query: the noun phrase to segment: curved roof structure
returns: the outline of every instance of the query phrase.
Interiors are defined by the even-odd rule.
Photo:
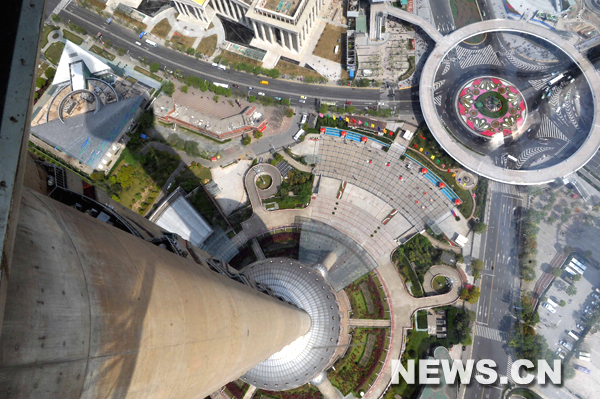
[[[441,147],[460,163],[475,172],[491,179],[512,184],[543,184],[565,176],[583,167],[600,146],[600,129],[594,117],[600,110],[597,99],[600,92],[600,78],[587,58],[559,35],[544,28],[521,21],[491,20],[468,25],[444,37],[429,56],[422,73],[420,85],[420,99],[426,123]],[[535,59],[535,52],[548,55]],[[521,99],[510,102],[509,95]],[[528,42],[523,47],[519,40]],[[472,44],[464,43],[469,38]],[[478,34],[478,40],[471,39]]]
[[[271,288],[276,295],[306,311],[311,318],[312,325],[309,332],[269,358],[254,367],[241,377],[242,380],[259,388],[276,391],[293,389],[310,381],[326,367],[334,353],[340,335],[340,320],[339,309],[333,289],[324,279],[319,271],[296,260],[285,258],[270,258],[253,263],[242,270],[245,275]]]

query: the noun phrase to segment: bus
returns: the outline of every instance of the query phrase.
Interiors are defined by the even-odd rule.
[[[580,274],[583,274],[584,272],[583,270],[574,264],[569,264],[569,267],[573,270]]]
[[[553,78],[549,81],[548,82],[548,86],[552,86],[559,82],[564,78],[564,74],[561,73]]]
[[[155,43],[155,42],[148,39],[147,38],[145,42],[149,45],[154,46],[152,47],[157,47],[157,43]]]
[[[293,137],[294,140],[297,141],[301,138],[300,137],[306,132],[302,129],[300,129]]]
[[[334,101],[330,101],[322,100],[321,103],[323,105],[332,106],[336,106],[336,102]]]
[[[578,339],[579,341],[579,335],[573,331],[572,330],[568,332],[568,335],[572,338],[577,341]]]
[[[566,266],[564,270],[573,276],[578,273],[576,272],[568,266]]]
[[[264,80],[260,81],[261,86],[262,85],[264,85],[268,86],[269,84],[269,82],[265,80]]]
[[[220,83],[214,82],[213,84],[216,86],[221,87],[227,89],[229,88],[229,85],[227,84]]]

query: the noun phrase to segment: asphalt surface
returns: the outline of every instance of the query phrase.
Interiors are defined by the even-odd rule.
[[[70,4],[58,14],[65,21],[69,21],[85,28],[90,36],[94,36],[98,32],[102,32],[103,38],[111,40],[115,48],[121,47],[125,48],[132,59],[146,58],[150,62],[159,62],[161,69],[166,66],[170,70],[178,69],[184,74],[193,74],[207,80],[240,85],[240,91],[247,92],[249,87],[257,88],[271,96],[277,96],[290,99],[292,105],[299,105],[298,99],[302,95],[308,96],[305,106],[316,106],[316,99],[327,99],[336,101],[339,107],[347,101],[351,101],[356,106],[374,106],[380,99],[380,88],[356,88],[308,84],[277,79],[269,79],[269,86],[262,86],[258,83],[266,78],[229,69],[224,71],[211,67],[211,63],[201,61],[172,49],[159,45],[155,48],[148,45],[137,36],[135,32],[115,23],[108,25],[103,17],[74,3]],[[397,111],[412,111],[419,108],[418,95],[415,90],[396,90],[394,100],[385,102],[391,107],[395,107]],[[135,41],[142,42],[141,46],[136,45]]]
[[[481,258],[484,262],[485,267],[481,281],[481,294],[477,308],[477,318],[471,358],[476,361],[480,359],[493,359],[497,365],[496,369],[499,375],[507,376],[510,356],[507,339],[511,324],[515,319],[513,314],[515,301],[518,297],[520,283],[517,266],[517,247],[518,232],[516,211],[522,206],[522,199],[513,195],[499,192],[493,192],[490,207],[490,214],[488,222],[488,229],[483,240],[484,244]],[[483,397],[490,399],[500,398],[502,393],[502,386],[482,386],[475,381],[468,386],[465,392],[465,399],[479,399]],[[485,334],[477,333],[481,330],[487,330]],[[495,336],[502,340],[490,338]]]
[[[455,30],[455,23],[449,1],[447,0],[430,0],[429,3],[430,8],[434,21],[434,25],[440,33],[445,34]]]
[[[295,143],[293,136],[300,128],[301,113],[297,112],[294,116],[288,131],[276,135],[263,137],[251,145],[253,152],[259,156],[264,154],[273,148],[273,149],[277,150],[279,149]]]

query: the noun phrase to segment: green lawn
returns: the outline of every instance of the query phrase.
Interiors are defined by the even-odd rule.
[[[64,48],[65,44],[61,42],[56,42],[51,44],[45,52],[45,55],[48,60],[55,65],[58,65],[61,56]]]
[[[447,284],[446,277],[444,276],[436,276],[433,281],[432,287],[436,292],[443,291],[446,286],[447,288]]]
[[[417,320],[418,328],[421,329],[426,328],[427,326],[427,311],[425,310],[419,310],[417,313]]]
[[[257,188],[262,190],[266,189],[270,187],[272,183],[272,178],[268,175],[265,175],[257,177],[256,182],[256,186],[259,187]]]
[[[93,45],[90,49],[90,51],[102,57],[111,61],[113,61],[114,60],[116,56],[107,51],[100,47],[95,45]]]
[[[80,45],[83,43],[83,39],[80,37],[69,31],[65,29],[63,29],[63,37],[68,40],[78,45]]]
[[[352,312],[352,318],[363,319],[379,319],[383,309],[383,318],[385,319],[389,318],[387,302],[384,300],[385,294],[382,289],[377,288],[381,284],[372,271],[371,273],[362,277],[346,287],[344,289],[350,301]],[[359,286],[364,282],[372,288],[369,290],[375,309],[373,313],[368,313],[368,310],[364,295]]]
[[[430,342],[428,333],[426,331],[418,332],[413,329],[408,332],[406,343],[406,349],[401,358],[402,364],[406,367],[406,363],[408,359],[415,359],[416,378],[418,382],[418,365],[419,359],[424,359],[428,350]],[[401,396],[403,398],[409,398],[416,397],[415,394],[418,393],[421,387],[417,384],[407,384],[400,375],[400,383],[392,385],[383,398],[388,399],[395,399],[397,395]]]
[[[45,25],[41,36],[41,48],[44,48],[47,44],[49,40],[48,38],[50,33],[56,30],[59,30],[59,28],[55,26],[51,25]]]
[[[163,79],[160,77],[138,66],[136,66],[135,65],[134,70],[143,74],[151,78],[160,82],[162,82]]]

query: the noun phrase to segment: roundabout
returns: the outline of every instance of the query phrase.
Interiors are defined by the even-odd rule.
[[[600,145],[600,127],[595,122],[595,115],[600,109],[596,101],[600,88],[600,80],[592,64],[574,47],[557,34],[526,22],[505,20],[491,20],[468,25],[446,36],[444,41],[439,42],[425,63],[420,84],[420,99],[425,121],[434,138],[447,153],[471,171],[494,180],[514,184],[542,184],[561,178],[581,168],[593,156]],[[539,50],[551,54],[552,62],[545,62],[530,58],[511,47],[515,40],[526,41]],[[487,38],[476,48],[465,43],[470,37],[487,32]]]

